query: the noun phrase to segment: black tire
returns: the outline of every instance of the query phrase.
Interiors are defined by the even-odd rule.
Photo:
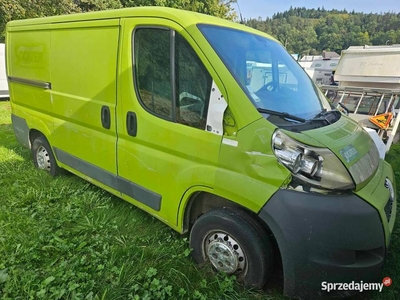
[[[201,265],[208,262],[212,265],[214,270],[235,275],[239,281],[243,282],[245,286],[260,289],[269,280],[273,266],[273,254],[272,247],[266,232],[259,223],[248,214],[238,209],[226,208],[222,208],[212,210],[198,218],[192,228],[190,235],[190,245],[192,249],[192,256],[196,263]]]
[[[63,170],[58,166],[51,148],[48,142],[45,137],[39,136],[33,141],[31,149],[33,161],[36,168],[41,169],[48,171],[50,175],[54,177],[62,173]]]

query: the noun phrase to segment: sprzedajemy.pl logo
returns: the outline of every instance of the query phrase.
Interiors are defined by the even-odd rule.
[[[382,283],[367,283],[362,281],[358,282],[353,281],[349,283],[330,283],[325,281],[321,283],[321,290],[329,292],[334,291],[357,291],[361,292],[366,291],[377,291],[381,292],[383,288],[383,286],[388,287],[392,284],[392,280],[390,277],[387,277],[383,278]]]

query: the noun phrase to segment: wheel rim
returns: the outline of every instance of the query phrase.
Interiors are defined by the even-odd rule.
[[[222,272],[229,274],[240,273],[244,271],[246,266],[246,259],[245,254],[242,248],[239,244],[233,237],[226,233],[221,231],[216,231],[209,233],[206,237],[204,245],[205,247],[205,253],[216,270]]]
[[[39,147],[36,154],[36,159],[38,166],[39,170],[40,169],[50,170],[51,166],[50,161],[49,154],[46,149],[42,146],[39,146]]]

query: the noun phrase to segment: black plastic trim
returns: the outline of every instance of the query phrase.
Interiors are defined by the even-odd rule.
[[[59,161],[80,172],[134,199],[144,204],[157,211],[160,211],[162,196],[132,182],[112,173],[76,157],[58,148],[54,148],[55,155]]]
[[[14,114],[11,114],[12,124],[15,136],[16,136],[17,141],[25,147],[30,149],[29,132],[29,128],[27,124],[26,120]]]
[[[14,82],[32,86],[41,88],[46,89],[51,89],[51,83],[49,82],[34,80],[17,77],[12,76],[8,76],[8,80],[11,82]]]
[[[385,242],[383,226],[378,211],[365,201],[354,194],[340,195],[325,195],[313,193],[306,193],[289,190],[278,190],[259,213],[260,218],[268,225],[276,240],[281,254],[284,277],[284,294],[289,297],[308,299],[323,296],[333,296],[332,292],[328,294],[320,289],[323,281],[335,283],[361,282],[381,282],[379,276],[382,268],[385,255]]]

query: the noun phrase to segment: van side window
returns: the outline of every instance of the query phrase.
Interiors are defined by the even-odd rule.
[[[176,58],[175,62],[176,78],[177,104],[177,108],[176,112],[177,122],[201,129],[205,129],[206,123],[209,100],[211,90],[212,80],[210,75],[199,58],[191,47],[183,37],[178,34],[176,36]]]
[[[141,28],[136,30],[134,40],[135,73],[137,88],[142,104],[151,112],[161,117],[168,119],[172,119],[173,103],[172,99],[171,78],[170,49],[170,31],[157,28]]]
[[[150,112],[160,117],[196,128],[205,129],[212,82],[212,78],[197,55],[187,41],[175,31],[162,28],[137,28],[134,34],[134,55],[136,88],[138,92],[141,104]]]

